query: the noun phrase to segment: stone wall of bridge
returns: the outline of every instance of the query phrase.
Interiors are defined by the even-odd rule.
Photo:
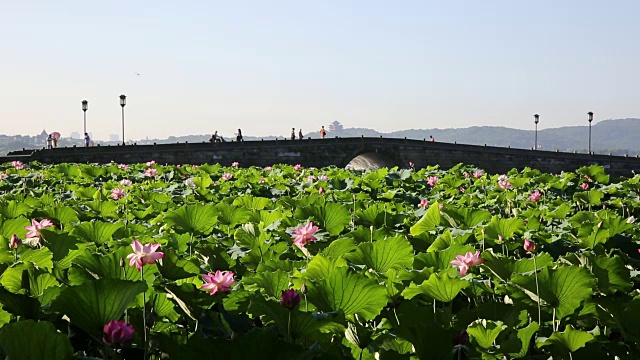
[[[445,169],[460,163],[475,165],[491,173],[502,173],[514,168],[520,169],[529,167],[546,172],[557,173],[563,171],[572,171],[582,166],[596,164],[604,166],[610,174],[618,176],[632,176],[634,172],[640,172],[640,158],[632,157],[582,154],[445,143],[393,138],[345,138],[263,141],[217,143],[180,143],[174,144],[78,147],[36,150],[27,157],[24,152],[0,159],[2,161],[19,157],[24,163],[30,160],[46,163],[75,162],[84,163],[107,163],[112,161],[120,163],[138,163],[153,160],[161,164],[189,164],[220,163],[226,166],[237,160],[242,166],[266,166],[280,163],[319,167],[332,165],[343,167],[359,155],[368,154],[368,158],[387,164],[405,167],[412,161],[417,167],[437,165]]]

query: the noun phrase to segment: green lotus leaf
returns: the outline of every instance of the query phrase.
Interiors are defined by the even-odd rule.
[[[384,286],[379,285],[374,281],[359,274],[351,273],[345,268],[336,268],[328,276],[323,279],[308,284],[308,299],[312,303],[321,311],[326,312],[336,311],[340,310],[347,315],[352,315],[357,314],[366,320],[370,320],[379,314],[382,309],[387,303],[386,290]]]
[[[147,286],[144,282],[113,279],[100,279],[93,281],[89,281],[77,286],[72,286],[64,289],[51,305],[52,310],[65,314],[75,325],[96,336],[101,335],[103,326],[110,321],[120,319],[129,305],[135,301],[137,295],[147,290]]]
[[[468,281],[460,279],[458,276],[452,276],[447,273],[443,273],[441,274],[433,274],[420,285],[416,285],[412,282],[409,287],[404,290],[402,294],[405,298],[410,299],[418,295],[422,294],[426,295],[435,300],[446,303],[453,301],[460,291],[465,288],[469,287],[470,283]]]
[[[369,268],[381,273],[385,273],[388,269],[394,269],[411,268],[413,264],[413,248],[409,242],[402,236],[395,236],[395,237],[373,242],[362,243],[358,245],[355,252],[344,255],[345,259],[355,264],[365,265]]]
[[[571,325],[567,325],[564,332],[554,332],[550,337],[545,340],[541,339],[537,344],[538,347],[542,347],[550,345],[557,345],[569,352],[574,352],[581,348],[594,339],[594,335],[582,330],[577,330]]]
[[[208,234],[217,222],[217,214],[213,206],[196,204],[194,205],[186,205],[167,213],[165,218],[168,225],[176,227],[176,231],[180,233],[193,233]]]
[[[498,216],[494,216],[487,226],[485,228],[485,234],[486,238],[494,240],[498,240],[500,236],[504,240],[513,238],[515,234],[522,233],[526,227],[523,220],[519,218],[508,218],[510,219],[499,218]]]
[[[38,322],[31,320],[25,320],[3,326],[0,332],[0,344],[8,358],[15,360],[66,360],[72,358],[74,351],[69,339],[65,334],[58,332],[52,323],[44,321]]]
[[[198,275],[200,272],[200,268],[195,260],[179,259],[178,255],[173,250],[164,251],[164,257],[162,260],[162,265],[157,268],[164,278],[175,281],[192,277]]]
[[[632,286],[629,269],[625,266],[624,261],[618,255],[610,258],[606,257],[598,257],[594,259],[592,271],[598,281],[597,287],[602,293],[607,294],[618,291],[625,293],[632,290]]]
[[[482,319],[483,320],[478,320],[473,323],[467,328],[467,332],[473,337],[480,347],[486,349],[490,349],[493,345],[494,342],[500,333],[508,327],[502,324],[502,322],[498,321],[494,322],[494,321]]]
[[[71,234],[76,236],[79,238],[89,242],[93,242],[98,245],[110,242],[114,233],[125,225],[122,223],[112,223],[97,221],[90,222],[84,222],[76,225],[71,232]]]
[[[410,232],[412,236],[416,236],[428,231],[436,230],[436,228],[440,223],[440,215],[439,204],[435,201],[429,208],[420,220],[414,225],[410,228]]]
[[[539,294],[537,295],[534,275],[516,275],[512,277],[511,282],[518,285],[527,291],[525,293],[535,301],[539,298],[547,305],[556,309],[558,319],[561,319],[568,315],[573,314],[583,301],[591,298],[596,281],[594,277],[590,274],[588,270],[582,267],[568,266],[564,266],[556,269],[544,268],[538,273],[539,290]]]
[[[501,351],[508,353],[511,358],[523,358],[527,356],[532,337],[535,333],[541,327],[535,322],[531,322],[527,327],[523,328],[511,333],[510,337],[505,341],[501,343]]]
[[[231,228],[235,228],[237,225],[247,223],[251,216],[251,212],[246,208],[233,205],[229,205],[221,203],[216,206],[216,208],[219,213],[218,221],[222,224],[229,226]]]
[[[21,216],[26,216],[31,213],[32,210],[30,206],[27,205],[22,202],[14,201],[16,200],[10,200],[12,201],[4,202],[0,203],[0,215],[7,219],[15,219]]]
[[[250,310],[254,310],[258,313],[267,315],[269,319],[273,320],[279,331],[283,334],[290,334],[293,339],[300,339],[306,336],[309,336],[318,331],[322,328],[334,322],[334,319],[339,319],[339,312],[333,313],[316,313],[304,312],[297,309],[289,310],[280,305],[278,302],[261,300],[263,301],[255,301],[251,303]]]
[[[263,292],[268,296],[279,300],[283,291],[289,289],[289,275],[283,271],[279,270],[271,272],[264,272],[249,276],[243,277],[243,283],[247,285],[255,284],[257,286],[256,290]]]
[[[19,238],[24,239],[27,233],[25,226],[30,226],[31,222],[24,217],[20,217],[16,219],[7,220],[3,220],[1,224],[1,232],[2,236],[6,239],[10,239],[13,234],[16,234]]]

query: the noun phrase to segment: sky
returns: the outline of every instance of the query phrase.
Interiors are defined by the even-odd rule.
[[[640,117],[640,56],[638,19],[640,1],[545,0],[531,1],[496,0],[474,1],[379,1],[375,0],[271,1],[148,1],[4,0],[0,16],[0,134],[36,134],[44,130],[61,132],[63,136],[83,131],[82,99],[88,99],[87,128],[98,141],[123,132],[119,94],[126,94],[125,139],[137,139],[211,133],[216,130],[229,137],[239,127],[246,136],[288,135],[292,127],[314,132],[336,119],[346,127],[366,127],[385,132],[419,128],[457,128],[475,126],[500,126],[533,130],[533,113],[540,113],[539,129],[587,124],[587,111],[594,111],[596,120]]]

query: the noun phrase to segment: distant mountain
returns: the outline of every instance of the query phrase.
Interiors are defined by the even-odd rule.
[[[331,127],[327,127],[327,137],[377,137],[381,136],[397,138],[428,139],[432,135],[436,141],[467,144],[483,145],[519,148],[532,148],[534,144],[535,130],[521,130],[503,127],[488,126],[451,129],[414,129],[383,133],[367,128],[344,128],[339,122],[334,122]],[[637,137],[640,133],[640,119],[631,118],[627,119],[605,120],[592,124],[592,151],[599,153],[621,155],[627,154],[632,155],[640,154],[640,142]],[[589,131],[588,126],[573,126],[547,129],[538,131],[538,147],[542,150],[551,150],[587,152]],[[167,139],[150,139],[137,141],[138,144],[189,142],[199,142],[208,141],[211,135],[191,135],[176,137],[172,136]],[[15,150],[19,150],[26,145],[20,142],[0,144],[0,154]],[[245,140],[263,140],[284,139],[286,136],[271,136],[257,137],[245,136]],[[315,132],[304,136],[315,138],[320,136]],[[104,145],[110,144],[115,145],[119,142],[97,142]],[[63,146],[68,142],[62,139],[58,146]],[[226,137],[227,141],[235,140],[235,137]]]

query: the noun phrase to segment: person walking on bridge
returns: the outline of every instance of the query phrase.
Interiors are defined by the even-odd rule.
[[[295,128],[292,128],[291,135],[291,140],[295,140],[296,138],[295,132]]]
[[[326,131],[324,126],[322,126],[320,130],[320,135],[321,139],[324,139],[326,135]]]
[[[238,129],[236,136],[237,136],[237,142],[242,142],[243,140],[243,136],[241,130],[242,129]]]
[[[90,145],[91,139],[89,135],[87,134],[89,133],[85,133],[84,136],[85,147],[89,147]]]
[[[299,129],[298,135],[298,139],[302,140],[303,138],[303,134],[302,129]]]

